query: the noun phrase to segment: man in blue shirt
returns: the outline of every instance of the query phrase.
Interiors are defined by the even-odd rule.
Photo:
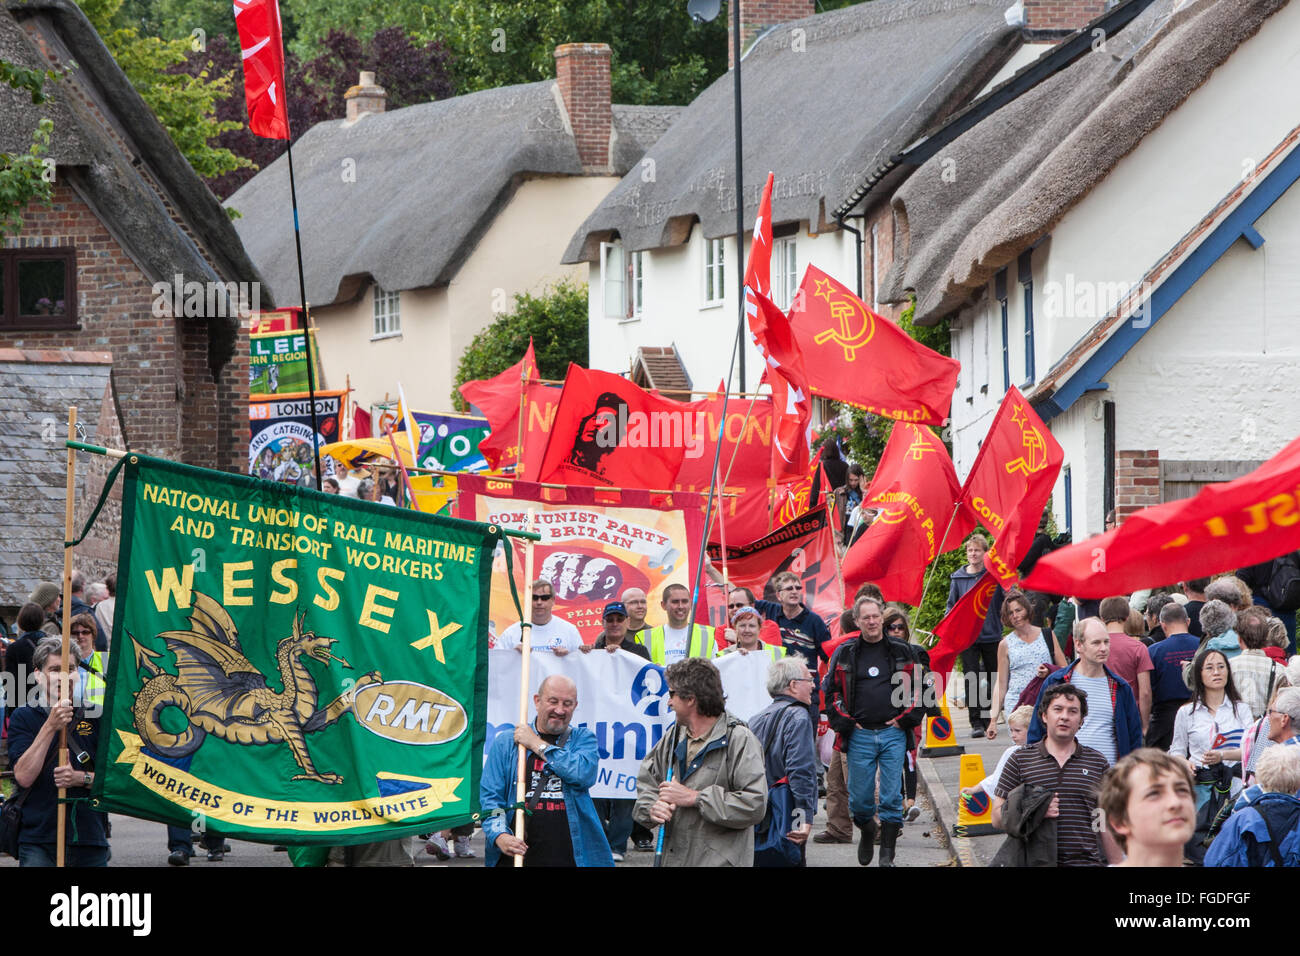
[[[761,599],[754,602],[754,606],[766,619],[774,621],[780,630],[782,643],[789,655],[797,654],[803,658],[811,673],[817,674],[819,661],[830,660],[823,646],[832,639],[829,630],[823,619],[803,604],[804,586],[799,574],[788,571],[775,575],[772,581],[780,603]],[[820,719],[819,702],[815,699],[807,706],[814,738]]]
[[[537,716],[533,724],[516,726],[513,735],[500,732],[490,745],[480,784],[487,866],[512,866],[514,856],[524,856],[524,866],[614,866],[611,850],[588,790],[596,783],[599,758],[596,738],[588,728],[569,726],[577,705],[577,687],[570,678],[557,674],[544,678],[533,700]],[[524,833],[512,832],[516,813],[505,809],[516,802],[517,760],[516,743],[526,749],[525,804],[529,812]]]
[[[1183,664],[1194,657],[1199,645],[1199,639],[1189,632],[1190,619],[1185,609],[1176,602],[1171,602],[1160,609],[1160,626],[1167,637],[1149,646],[1148,652],[1154,668],[1151,675],[1152,707],[1145,745],[1166,751],[1171,745],[1176,714],[1179,708],[1191,698],[1191,693],[1182,677]]]

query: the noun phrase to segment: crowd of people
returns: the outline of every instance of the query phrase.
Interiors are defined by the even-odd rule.
[[[864,583],[838,623],[837,634],[806,605],[800,575],[782,571],[768,582],[766,597],[729,585],[727,626],[716,630],[691,621],[691,594],[682,584],[665,587],[658,599],[661,624],[650,625],[647,592],[631,587],[603,607],[603,632],[589,644],[555,610],[555,583],[544,577],[532,582],[530,650],[556,655],[628,652],[663,667],[674,725],[645,755],[632,799],[594,798],[598,744],[591,730],[572,724],[580,690],[569,677],[550,675],[535,689],[535,720],[493,740],[486,756],[480,792],[488,866],[604,866],[622,862],[632,850],[657,850],[663,865],[804,866],[813,844],[856,843],[858,864],[894,867],[903,826],[918,817],[916,759],[924,718],[934,712],[927,655],[907,608],[886,603],[876,586]],[[968,714],[972,735],[995,740],[1004,722],[1012,740],[991,775],[974,787],[991,799],[992,819],[1008,836],[993,865],[1119,865],[1300,866],[1300,658],[1294,654],[1294,616],[1267,605],[1266,575],[1247,571],[1096,601],[999,589],[948,693]],[[89,809],[116,581],[88,582],[76,574],[67,599],[75,678],[60,680],[63,597],[54,583],[35,587],[3,647],[7,688],[30,686],[39,693],[30,700],[8,694],[7,743],[15,783],[26,789],[20,865],[49,865],[54,857],[53,819],[57,787],[67,788],[75,821],[68,859],[74,865],[104,865],[109,858],[107,818]],[[762,656],[770,705],[746,722],[728,711],[716,660],[746,653]],[[979,580],[988,543],[976,533],[965,544],[966,564],[950,576],[949,609]],[[475,856],[470,825],[427,836],[426,851],[441,859]],[[184,865],[195,850],[189,831],[168,829],[168,863]],[[515,833],[517,746],[525,749],[525,830]],[[521,651],[525,629],[516,623],[495,637],[496,647]],[[73,760],[56,767],[52,742],[67,728]],[[219,861],[230,846],[215,833],[202,844]],[[819,747],[819,731],[834,739],[828,752]]]

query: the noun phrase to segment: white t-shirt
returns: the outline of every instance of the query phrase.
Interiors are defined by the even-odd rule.
[[[1014,745],[1003,751],[993,773],[981,781],[979,785],[991,799],[995,796],[995,791],[1003,770],[1011,755],[1021,748]]]
[[[577,629],[569,622],[557,616],[553,616],[545,625],[534,625],[531,629],[531,649],[552,651],[557,648],[572,651],[578,650],[583,642]],[[521,626],[516,622],[496,637],[496,648],[513,649],[521,644]]]
[[[664,625],[665,666],[670,665],[685,658],[689,649],[690,633],[690,627],[674,628]]]
[[[1076,669],[1069,681],[1087,694],[1088,714],[1077,735],[1078,742],[1101,752],[1112,766],[1117,760],[1117,752],[1113,709],[1107,677],[1091,678],[1081,676]]]

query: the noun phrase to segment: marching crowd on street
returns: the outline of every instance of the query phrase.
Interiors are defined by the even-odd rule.
[[[489,747],[480,786],[487,865],[612,866],[632,850],[657,850],[664,866],[803,866],[813,844],[857,842],[858,863],[892,867],[904,823],[916,818],[916,752],[925,716],[936,713],[935,681],[906,609],[885,603],[875,585],[863,584],[841,620],[838,637],[806,606],[800,575],[783,571],[768,582],[766,597],[729,587],[727,629],[690,623],[690,591],[670,584],[660,598],[665,624],[647,625],[648,595],[632,587],[604,607],[602,634],[590,645],[554,611],[555,585],[544,577],[532,583],[532,651],[558,655],[626,651],[664,667],[673,724],[640,766],[635,799],[593,799],[598,745],[590,729],[571,725],[580,690],[570,678],[553,674],[536,687],[534,721],[497,736]],[[1003,720],[1013,741],[981,788],[992,798],[992,821],[1008,835],[993,865],[1300,866],[1300,658],[1294,655],[1294,613],[1268,606],[1272,562],[1239,573],[1090,602],[1014,590],[996,593],[979,636],[963,655],[956,704],[967,708],[973,735],[996,739]],[[40,584],[18,614],[16,634],[4,647],[7,752],[17,790],[5,808],[22,822],[8,837],[22,866],[53,865],[56,788],[67,787],[72,809],[69,864],[106,866],[110,857],[108,818],[88,807],[104,692],[107,637],[112,628],[115,579],[87,584],[75,574],[68,603],[75,673],[72,695],[48,707],[61,672],[62,595],[57,584]],[[752,652],[765,656],[771,705],[747,722],[728,712],[716,658]],[[977,532],[966,543],[967,564],[950,577],[950,609],[981,575],[987,541]],[[427,836],[426,851],[441,859],[470,856],[473,824]],[[527,751],[524,833],[513,832],[518,745]],[[193,851],[190,831],[168,827],[168,863],[185,865]],[[496,647],[521,650],[524,628],[517,622],[495,638]],[[63,727],[69,730],[71,764],[54,766],[55,740]],[[202,838],[210,860],[219,861],[230,845],[212,832]],[[826,763],[816,743],[823,714],[835,743]],[[44,696],[22,697],[28,671]],[[812,836],[819,810],[826,825]]]

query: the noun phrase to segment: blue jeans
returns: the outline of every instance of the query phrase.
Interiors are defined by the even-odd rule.
[[[109,850],[108,846],[91,846],[71,845],[66,848],[65,864],[71,868],[104,867],[108,866]],[[56,867],[56,844],[34,844],[20,843],[19,848],[19,867]]]
[[[895,726],[876,730],[856,728],[850,737],[846,761],[851,817],[860,826],[871,820],[878,812],[882,822],[902,823],[902,773],[906,747],[905,732]],[[877,772],[879,775],[880,805],[876,805]]]
[[[627,842],[632,833],[634,800],[630,799],[594,798],[593,802],[596,812],[602,823],[611,851],[624,856],[627,852]]]

